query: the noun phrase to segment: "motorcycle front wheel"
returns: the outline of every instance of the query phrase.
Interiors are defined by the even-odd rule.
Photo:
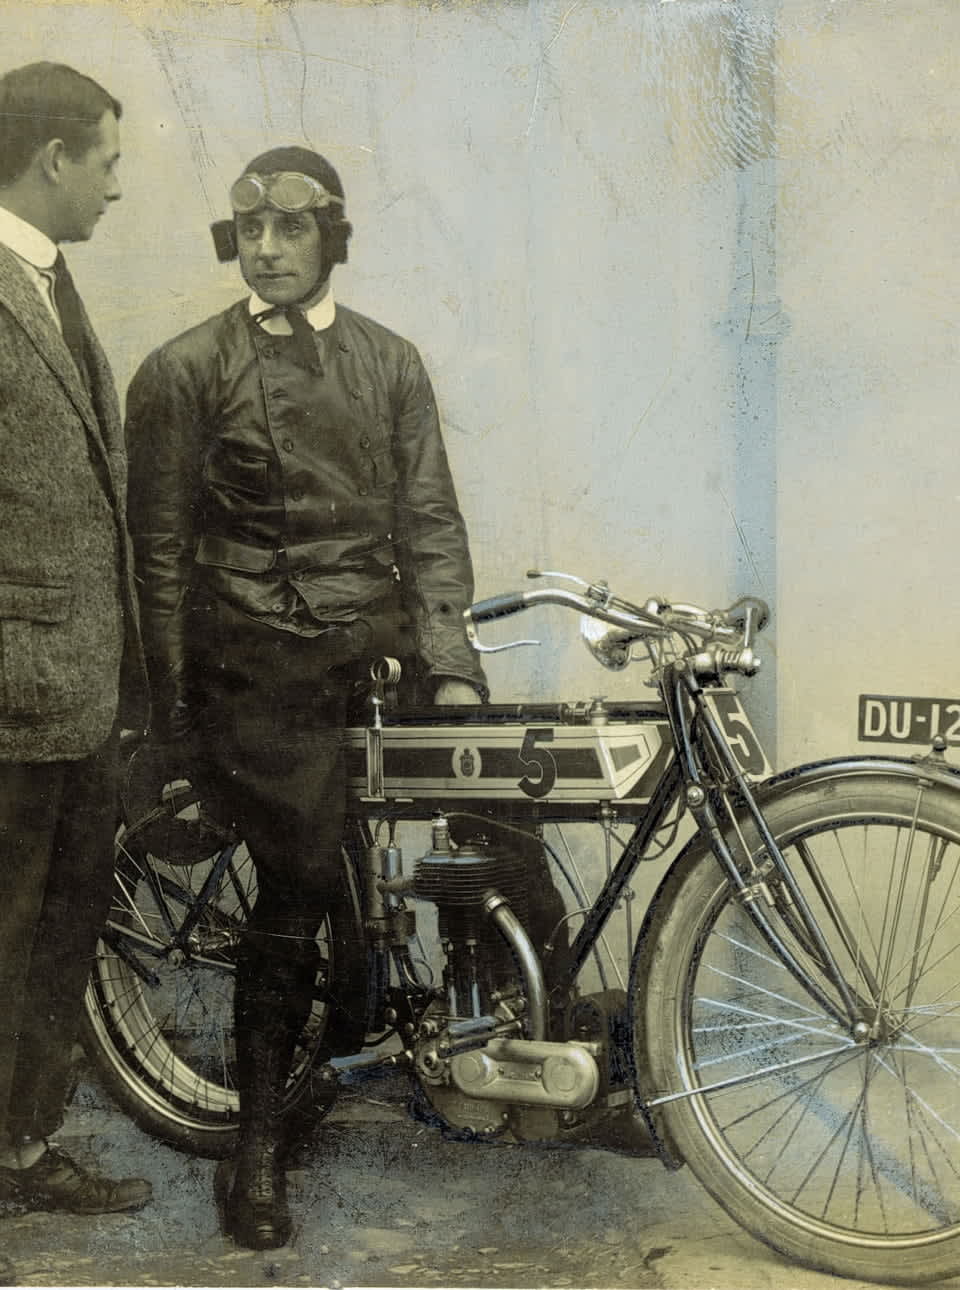
[[[656,899],[634,962],[632,997],[639,1093],[675,1150],[722,1207],[743,1227],[794,1261],[839,1275],[901,1285],[938,1280],[960,1274],[960,799],[955,791],[924,778],[864,773],[838,777],[785,795],[764,809],[768,823],[846,981],[856,1016],[844,1019],[840,993],[756,836],[745,830],[761,876],[747,900],[731,887],[711,852],[691,849],[668,876]],[[821,999],[803,986],[750,915],[749,898],[759,901],[771,929],[818,985]]]

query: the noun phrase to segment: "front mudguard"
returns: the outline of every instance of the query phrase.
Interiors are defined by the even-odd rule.
[[[752,790],[761,806],[773,795],[809,786],[823,780],[865,775],[886,774],[900,778],[927,779],[955,790],[960,789],[960,768],[947,763],[943,756],[935,751],[924,755],[908,758],[864,755],[832,758],[805,764],[782,771],[768,778]]]
[[[673,901],[675,891],[697,854],[709,850],[709,844],[698,832],[683,847],[669,866],[648,906],[635,944],[631,963],[628,1002],[630,1031],[634,1038],[634,1091],[637,1112],[645,1121],[662,1163],[671,1170],[681,1167],[684,1161],[670,1135],[665,1119],[658,1109],[647,1106],[647,1098],[653,1095],[653,1081],[646,1062],[647,1044],[638,1041],[637,1026],[643,1027],[642,1017],[637,1017],[636,1000],[653,971],[652,950],[658,939],[653,933]],[[774,802],[792,793],[854,778],[883,776],[940,786],[960,795],[960,767],[949,765],[938,751],[921,756],[908,758],[863,755],[832,758],[799,765],[780,772],[751,787],[753,796],[761,811]]]

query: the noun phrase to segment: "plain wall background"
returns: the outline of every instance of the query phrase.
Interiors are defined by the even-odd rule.
[[[228,213],[226,191],[249,158],[271,145],[302,142],[327,154],[341,173],[355,230],[349,264],[334,276],[337,297],[415,340],[434,379],[483,597],[518,585],[531,565],[606,578],[627,596],[664,595],[717,607],[746,592],[766,597],[774,608],[762,675],[742,688],[777,765],[856,750],[859,693],[960,695],[956,420],[960,256],[956,248],[960,102],[960,6],[956,0],[377,0],[29,3],[0,4],[0,68],[51,57],[86,70],[123,101],[123,201],[109,211],[91,242],[67,253],[123,391],[147,351],[241,295],[239,269],[215,262],[207,225]],[[544,645],[491,658],[487,669],[497,700],[645,696],[643,667],[607,674],[581,648],[574,615],[547,609],[488,628],[487,639],[539,636]],[[645,902],[637,899],[614,915],[610,943],[631,942]],[[642,868],[636,894],[646,898],[664,862]],[[595,852],[583,865],[589,879],[602,879],[605,858]]]
[[[327,154],[342,173],[355,232],[349,265],[334,276],[338,297],[414,339],[434,378],[475,556],[478,596],[517,586],[531,565],[602,577],[640,600],[653,592],[717,606],[746,591],[769,598],[775,615],[751,706],[779,764],[855,748],[858,693],[951,695],[960,614],[951,578],[957,542],[955,456],[957,118],[960,111],[960,7],[950,0],[308,0],[300,3],[33,3],[0,6],[3,67],[49,56],[87,70],[123,101],[123,201],[106,215],[92,241],[69,255],[122,390],[147,351],[240,295],[238,268],[216,264],[206,226],[227,213],[226,190],[247,159],[269,145],[302,141]],[[573,616],[553,609],[500,624],[488,637],[539,636],[545,645],[493,658],[488,667],[497,699],[636,694],[644,673],[604,674],[581,650]]]

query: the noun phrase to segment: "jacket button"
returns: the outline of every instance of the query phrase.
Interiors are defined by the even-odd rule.
[[[367,496],[369,489],[365,486],[361,486],[358,491],[360,496]]]
[[[298,502],[302,501],[304,495],[301,490],[294,490],[291,495],[291,497],[294,502]]]
[[[349,347],[342,341],[338,343],[338,348],[340,352],[345,353],[349,353]]]
[[[359,441],[361,447],[365,449],[370,446],[370,439],[368,435],[363,435]]]
[[[285,452],[293,452],[295,445],[293,440],[288,438],[289,439],[284,440],[282,446]]]
[[[351,389],[351,397],[355,400],[361,399],[362,395],[362,391],[357,388]]]
[[[267,359],[271,359],[275,358],[277,352],[275,346],[269,345],[271,346],[264,346],[262,350],[263,357]]]

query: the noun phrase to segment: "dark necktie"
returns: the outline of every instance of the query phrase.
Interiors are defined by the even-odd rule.
[[[299,359],[304,366],[322,377],[323,371],[317,347],[317,334],[301,310],[294,305],[284,306],[279,305],[256,315],[256,322],[261,322],[271,317],[284,316],[290,325]]]
[[[54,301],[60,318],[63,338],[73,358],[82,382],[93,402],[98,416],[99,412],[90,379],[90,372],[86,358],[87,350],[80,299],[62,254],[58,252],[53,268],[53,291]],[[87,448],[92,466],[108,498],[113,496],[113,488],[105,458],[95,448],[92,440],[88,437]]]
[[[54,281],[54,300],[60,317],[63,337],[72,355],[81,378],[89,390],[89,372],[86,359],[86,345],[79,297],[62,253],[58,253],[53,267]]]

